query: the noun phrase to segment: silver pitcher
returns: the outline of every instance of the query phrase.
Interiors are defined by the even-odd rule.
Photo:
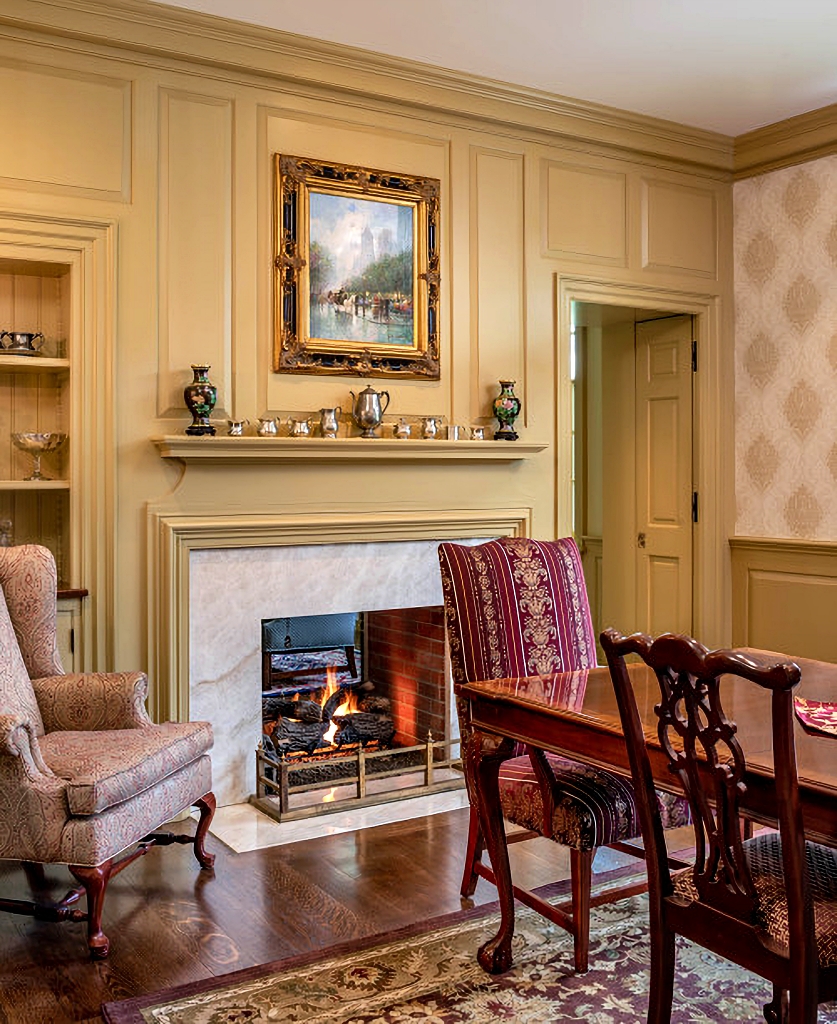
[[[425,439],[432,439],[436,437],[440,427],[440,419],[437,417],[424,417],[421,421],[421,436]]]
[[[311,435],[311,421],[309,418],[301,419],[290,417],[288,421],[289,437],[307,437]]]
[[[278,433],[278,424],[276,418],[270,417],[260,418],[257,429],[257,435],[265,437],[275,437]]]
[[[227,419],[228,431],[228,436],[243,436],[245,426],[248,426],[250,422],[248,419],[238,420],[233,420]]]
[[[385,391],[377,392],[370,385],[357,395],[350,391],[354,405],[352,416],[356,423],[361,429],[361,437],[373,438],[377,436],[374,431],[381,423],[383,415],[388,407],[390,400],[389,393]],[[387,400],[382,406],[382,398]]]
[[[332,439],[336,438],[339,426],[339,419],[342,414],[342,408],[339,406],[332,408],[322,408],[319,410],[320,418],[320,428],[322,437]]]

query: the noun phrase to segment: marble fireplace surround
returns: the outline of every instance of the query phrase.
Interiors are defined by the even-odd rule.
[[[157,720],[208,719],[216,733],[213,754],[214,789],[220,805],[245,802],[255,790],[255,750],[260,734],[261,652],[261,619],[306,614],[428,606],[442,603],[436,546],[441,540],[478,541],[499,536],[529,536],[530,509],[492,509],[388,513],[200,516],[150,512],[150,636],[151,712]]]

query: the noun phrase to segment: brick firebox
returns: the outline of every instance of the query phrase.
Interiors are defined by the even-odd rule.
[[[396,729],[396,742],[403,745],[423,744],[430,730],[435,740],[446,738],[448,717],[443,607],[437,606],[366,612],[366,677],[375,684],[376,692],[390,698]]]

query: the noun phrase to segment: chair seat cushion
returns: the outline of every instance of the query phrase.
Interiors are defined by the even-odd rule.
[[[209,722],[184,723],[167,723],[139,729],[103,730],[92,732],[54,731],[40,738],[39,743],[45,761],[53,773],[67,782],[67,796],[71,815],[90,815],[97,814],[149,789],[211,749],[213,738]]]
[[[556,778],[557,788],[552,825],[552,838],[559,844],[584,851],[639,837],[641,833],[636,803],[630,781],[599,768],[581,763],[547,752],[547,760]],[[523,755],[506,760],[500,767],[499,786],[503,817],[515,824],[543,834],[543,802],[541,788],[529,755]],[[670,794],[657,794],[665,828],[688,824],[690,820],[687,800]]]
[[[781,839],[776,832],[750,839],[743,844],[758,899],[757,918],[759,924],[775,942],[786,949],[789,945],[789,935],[781,844]],[[837,966],[837,850],[812,843],[806,843],[806,857],[814,915],[814,925],[820,967]],[[698,894],[693,878],[692,868],[673,874],[674,894],[686,900],[698,900]]]

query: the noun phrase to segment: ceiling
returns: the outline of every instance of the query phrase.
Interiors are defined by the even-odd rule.
[[[394,0],[164,0],[168,4],[365,49],[670,120],[733,135],[837,102],[837,4],[832,0],[423,0],[419,3]]]

